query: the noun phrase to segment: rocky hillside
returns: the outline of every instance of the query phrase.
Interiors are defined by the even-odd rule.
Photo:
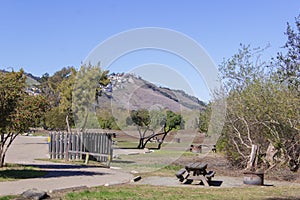
[[[135,76],[131,74],[110,74],[111,84],[105,89],[107,94],[101,97],[99,104],[104,105],[110,104],[118,108],[122,108],[128,110],[136,110],[142,108],[150,109],[155,108],[169,109],[175,112],[197,110],[201,110],[205,107],[205,103],[201,101],[197,98],[193,96],[187,94],[183,91],[179,90],[174,90],[167,88],[157,86],[139,77]]]

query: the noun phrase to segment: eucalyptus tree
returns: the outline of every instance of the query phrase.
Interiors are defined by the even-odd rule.
[[[90,64],[88,65],[82,65],[77,73],[75,82],[74,87],[72,93],[72,109],[74,116],[77,128],[82,130],[90,128],[100,128],[100,126],[96,115],[98,107],[98,97],[102,95],[105,86],[107,86],[110,82],[108,76],[109,70],[102,70],[99,65],[93,66]]]

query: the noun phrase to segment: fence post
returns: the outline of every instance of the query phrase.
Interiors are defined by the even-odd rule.
[[[80,132],[72,133],[56,132],[52,132],[48,134],[50,139],[49,142],[49,149],[50,159],[64,159],[68,160],[69,159],[73,160],[78,158],[82,160],[84,154],[88,160],[90,156],[95,157],[97,161],[102,162],[106,162],[106,164],[109,168],[113,153],[112,146],[112,136],[108,133],[92,133],[84,132],[86,133]],[[73,153],[69,153],[70,150]]]

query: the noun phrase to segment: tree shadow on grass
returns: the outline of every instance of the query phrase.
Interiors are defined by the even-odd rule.
[[[23,166],[34,167],[41,169],[77,169],[94,168],[99,168],[102,166],[92,165],[75,164],[67,164],[61,163],[63,164],[30,164],[26,165],[28,164],[23,164]]]
[[[133,147],[135,146],[131,147],[125,147],[119,146],[114,148],[115,149],[120,149],[131,150],[129,149],[136,150],[143,150],[143,148],[141,149],[142,148]]]
[[[82,176],[109,175],[110,173],[97,172],[83,171],[77,170],[79,171],[65,170],[29,170],[31,169],[25,170],[9,169],[0,172],[0,178],[6,179],[9,180],[28,179],[37,178],[54,178],[63,177]]]
[[[109,175],[110,173],[97,172],[83,171],[75,171],[63,170],[61,170],[56,171],[47,171],[47,174],[41,178],[51,178],[66,177],[83,176],[93,176],[97,175],[100,176],[105,175]]]
[[[77,165],[55,164],[36,164],[26,165],[27,164],[21,166],[31,168],[29,167],[35,168],[37,169],[7,169],[0,171],[0,179],[7,180],[27,179],[36,178],[54,178],[63,177],[82,176],[109,175],[110,173],[99,172],[91,171],[87,171],[86,168],[101,168],[98,166],[89,166]]]
[[[45,176],[48,173],[45,171],[29,169],[5,169],[7,170],[0,171],[0,179],[7,180],[24,179],[36,178]]]
[[[112,163],[125,164],[132,164],[137,163],[133,161],[121,160],[113,160]]]

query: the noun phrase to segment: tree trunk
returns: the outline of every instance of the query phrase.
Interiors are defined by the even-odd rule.
[[[66,137],[67,137],[67,141],[66,154],[65,161],[68,161],[69,159],[69,134],[71,134],[71,128],[70,127],[68,117],[69,119],[69,117],[68,113],[66,117],[66,121],[68,132],[68,133]]]
[[[69,115],[67,113],[66,120],[66,121],[68,133],[71,133],[71,128],[70,127],[68,117],[69,119]]]
[[[259,149],[257,145],[252,145],[251,151],[250,158],[247,164],[247,169],[249,169],[251,171],[255,171],[255,170],[257,166],[257,159],[258,151]]]
[[[274,160],[276,153],[277,155],[278,150],[276,150],[276,148],[272,145],[274,144],[270,143],[267,149],[266,153],[265,160],[268,164],[269,165],[272,167],[275,163],[275,158]]]
[[[0,158],[0,168],[4,166],[5,162],[5,158],[7,150],[8,150],[12,143],[19,134],[14,134],[10,133],[6,135],[4,139],[4,137],[5,136],[1,135],[1,139],[0,144],[1,142]]]
[[[136,148],[141,149],[143,149],[145,145],[143,144],[144,142],[144,138],[140,138],[138,147]]]
[[[164,140],[167,135],[167,133],[164,133],[164,134],[161,140],[158,145],[158,149],[160,149],[162,144],[163,144]]]
[[[90,114],[87,113],[85,117],[83,126],[81,127],[81,131],[84,132],[86,127],[88,116]]]
[[[0,168],[4,167],[5,155],[4,153],[3,155],[1,151],[0,156]]]

